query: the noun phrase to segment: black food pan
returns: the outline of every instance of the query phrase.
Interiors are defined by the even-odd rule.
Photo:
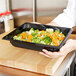
[[[46,49],[53,52],[55,51],[59,51],[59,49],[63,46],[70,35],[72,33],[73,29],[71,28],[62,27],[54,26],[46,25],[40,24],[28,23],[24,23],[24,24],[17,28],[13,31],[7,35],[2,38],[5,40],[9,40],[12,44],[13,45],[17,47],[25,48],[28,49],[37,50],[41,51],[42,49]],[[59,46],[54,46],[42,44],[35,43],[22,41],[16,40],[13,39],[14,36],[24,31],[28,31],[32,28],[41,30],[45,30],[47,28],[51,28],[55,30],[58,30],[59,28],[60,32],[62,32],[65,36],[65,38],[64,39]]]

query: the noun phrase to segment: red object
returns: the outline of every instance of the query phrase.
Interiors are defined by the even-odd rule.
[[[3,14],[0,14],[0,18],[2,15]]]
[[[5,13],[0,13],[3,15],[7,15],[6,11]]]
[[[32,8],[20,8],[18,9],[14,9],[11,11],[16,12],[27,11],[32,11]]]
[[[1,13],[0,16],[4,15],[5,16],[12,13],[10,12],[12,11],[6,11],[8,12]]]
[[[11,11],[7,11],[7,14],[11,14]]]

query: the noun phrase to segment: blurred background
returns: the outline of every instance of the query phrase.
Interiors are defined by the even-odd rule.
[[[24,23],[25,22],[32,22],[33,20],[32,21],[33,17],[32,19],[33,15],[33,1],[36,1],[36,5],[37,15],[37,22],[39,22],[45,24],[49,22],[53,19],[59,14],[63,11],[64,8],[65,10],[67,3],[68,0],[0,0],[0,11],[1,9],[0,13],[5,12],[10,9],[11,10],[15,20],[16,20],[15,23],[15,25],[20,25]],[[17,23],[18,22],[20,23]]]
[[[36,4],[37,4],[37,12],[39,12],[37,13],[38,16],[57,16],[59,13],[61,13],[62,11],[66,6],[67,5],[67,0],[36,0]],[[17,0],[11,0],[11,7],[13,11],[15,13],[15,12],[24,12],[24,11],[26,12],[25,14],[22,14],[22,15],[27,15],[29,14],[32,15],[33,0],[18,0],[18,3]],[[27,12],[29,12],[27,13]],[[20,14],[19,15],[20,15]]]
[[[62,13],[64,9],[65,9],[68,2],[68,0],[0,0],[0,11],[1,9],[0,13],[3,12],[4,12],[10,9],[12,12],[12,14],[14,18],[15,27],[18,26],[19,26],[26,22],[33,22],[33,12],[34,14],[33,10],[33,6],[34,8],[33,4],[34,2],[32,1],[36,1],[36,14],[37,22],[44,24],[46,24],[52,21],[58,14]],[[76,30],[76,28],[73,29]]]
[[[43,24],[45,24],[49,22],[53,19],[59,14],[63,11],[64,8],[65,10],[67,3],[68,0],[36,0],[37,12],[37,22],[39,22]],[[33,17],[32,19],[33,13],[33,0],[10,0],[10,5],[11,3],[10,7],[13,13],[13,15],[16,21],[15,25],[18,25],[19,26],[25,22],[32,22],[33,20],[32,21]],[[20,23],[17,23],[18,22]]]

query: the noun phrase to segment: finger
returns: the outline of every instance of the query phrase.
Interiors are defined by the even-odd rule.
[[[53,55],[50,56],[42,52],[39,53],[49,58],[57,58],[57,56],[51,56]]]
[[[41,54],[50,58],[55,58],[60,57],[65,55],[63,54],[61,54],[56,52],[49,54],[44,53],[42,52]]]
[[[53,53],[48,51],[48,50],[45,49],[41,50],[45,53],[49,55],[50,52],[50,54]]]
[[[54,53],[49,53],[50,56],[54,57],[58,57],[63,56],[63,54],[59,52],[52,52]]]
[[[56,56],[54,57],[63,56],[64,54],[59,51],[60,52],[54,52],[48,51],[44,49],[42,51],[46,54],[53,57]]]
[[[52,58],[56,58],[61,56],[55,55],[50,55],[50,56],[42,52],[39,53],[47,57]]]

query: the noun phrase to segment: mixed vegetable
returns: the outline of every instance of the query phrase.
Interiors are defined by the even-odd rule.
[[[65,36],[65,35],[60,32],[60,30],[56,30],[54,31],[53,29],[49,28],[48,29],[39,31],[37,28],[36,30],[32,28],[28,31],[25,31],[19,34],[18,34],[12,38],[15,40],[19,40],[23,41],[36,43],[50,45],[55,46],[59,46],[60,43],[64,40]]]

